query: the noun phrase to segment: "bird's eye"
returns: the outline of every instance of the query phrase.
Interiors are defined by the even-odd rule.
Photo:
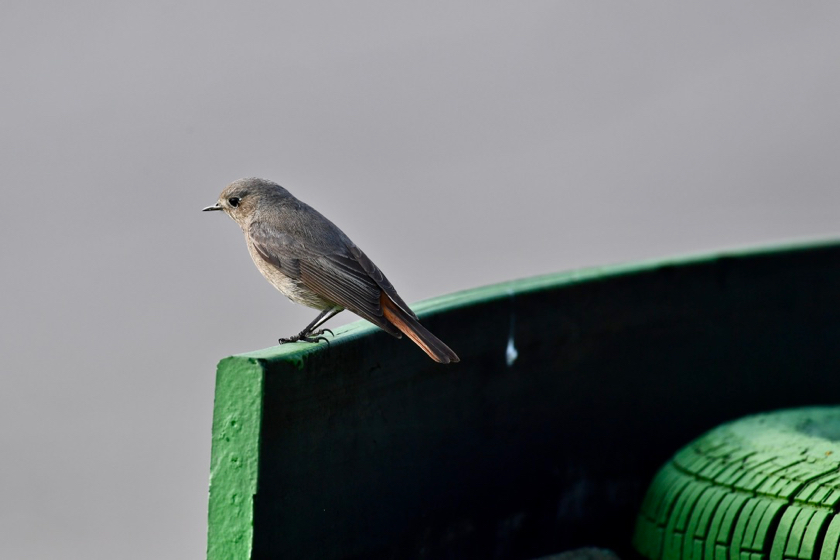
[[[240,198],[238,197],[232,197],[228,199],[228,203],[233,207],[238,207],[238,206],[240,202]]]

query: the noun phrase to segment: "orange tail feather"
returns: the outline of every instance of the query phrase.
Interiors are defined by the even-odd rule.
[[[460,362],[459,357],[445,344],[436,337],[416,320],[400,308],[383,292],[380,297],[380,302],[385,318],[407,336],[435,361],[441,363]]]

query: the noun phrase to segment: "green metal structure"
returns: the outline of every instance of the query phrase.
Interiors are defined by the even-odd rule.
[[[209,512],[208,559],[319,558],[531,558],[588,544],[611,548],[623,558],[632,558],[631,536],[645,489],[659,467],[681,446],[718,424],[750,413],[795,406],[836,403],[840,392],[840,245],[837,241],[577,271],[502,284],[445,296],[415,306],[424,324],[460,354],[461,364],[437,365],[407,340],[396,340],[363,321],[341,328],[330,345],[287,345],[223,359],[218,366],[213,428]]]

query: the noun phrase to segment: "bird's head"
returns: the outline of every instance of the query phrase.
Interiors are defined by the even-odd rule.
[[[221,193],[215,205],[206,207],[202,211],[224,211],[243,228],[247,227],[253,219],[263,208],[278,204],[291,196],[286,189],[271,181],[258,178],[244,178],[230,183]]]

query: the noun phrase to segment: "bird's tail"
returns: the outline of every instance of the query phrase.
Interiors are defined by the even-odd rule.
[[[407,336],[435,361],[441,363],[460,362],[459,357],[445,344],[419,323],[416,319],[412,317],[397,305],[383,292],[380,297],[380,302],[385,318]]]

